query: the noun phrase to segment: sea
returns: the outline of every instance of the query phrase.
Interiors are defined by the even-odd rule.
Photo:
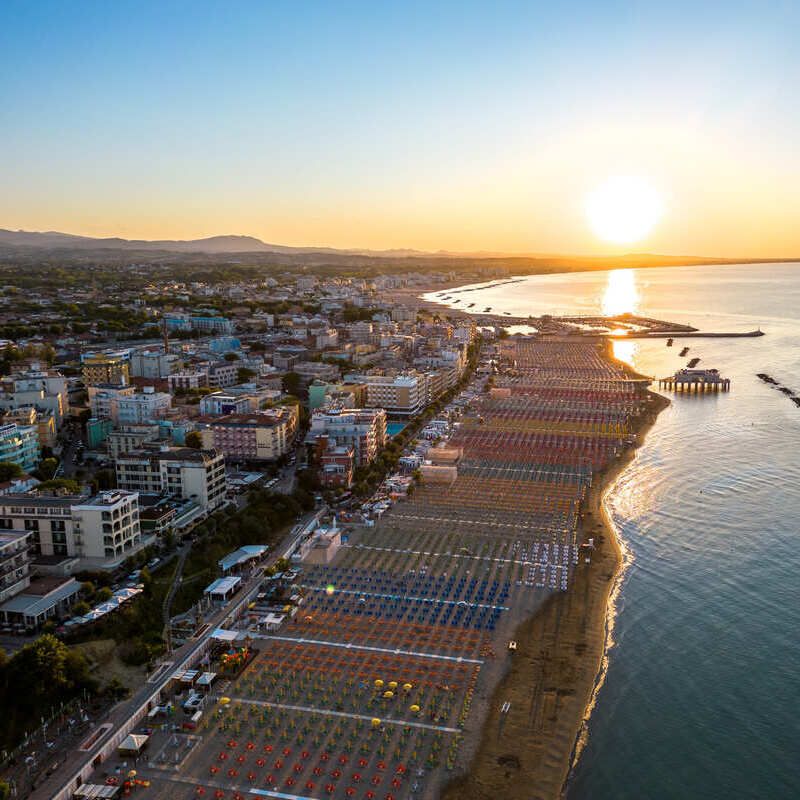
[[[666,377],[698,356],[699,367],[716,368],[731,381],[731,392],[701,396],[667,393],[671,402],[605,499],[626,555],[611,609],[607,661],[586,727],[586,739],[568,785],[567,800],[659,800],[755,798],[800,799],[800,406],[756,376],[764,372],[800,396],[800,263],[682,267],[531,276],[523,280],[450,295],[461,309],[473,301],[476,309],[516,315],[631,313],[690,324],[704,331],[743,332],[761,329],[761,338],[698,338],[650,341],[632,340],[615,343],[616,354],[647,376]]]

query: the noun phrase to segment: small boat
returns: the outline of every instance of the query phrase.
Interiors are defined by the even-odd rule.
[[[484,313],[487,313],[491,311],[491,307],[487,307],[484,309]]]
[[[695,357],[690,360],[688,364],[688,368],[693,368],[699,363],[701,359],[699,357]]]
[[[467,307],[470,308],[474,306],[475,305],[474,301],[473,303],[469,303]]]
[[[689,347],[684,347],[681,351],[680,353],[680,357],[685,357],[689,351]]]
[[[673,338],[668,338],[666,344],[667,347],[671,347],[673,344]]]

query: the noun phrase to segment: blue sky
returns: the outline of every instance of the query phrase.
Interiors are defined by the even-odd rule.
[[[4,2],[0,41],[0,227],[64,230],[92,235],[184,238],[222,233],[246,233],[288,244],[587,252],[608,250],[589,230],[581,207],[592,184],[616,173],[639,173],[659,187],[669,212],[646,245],[662,251],[774,255],[800,253],[800,235],[790,230],[799,205],[798,103],[800,3],[524,3]],[[745,236],[743,217],[762,233]]]

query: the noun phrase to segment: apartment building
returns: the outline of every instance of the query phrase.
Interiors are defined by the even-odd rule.
[[[27,531],[15,531],[2,528],[0,519],[0,604],[22,592],[30,585],[29,553],[31,533]]]
[[[109,433],[105,440],[107,451],[111,459],[115,461],[119,456],[132,450],[139,449],[144,443],[157,441],[160,436],[160,428],[158,424],[143,424],[137,425],[127,424]]]
[[[92,418],[97,419],[110,419],[115,425],[118,421],[118,405],[120,400],[131,397],[136,393],[135,387],[128,384],[116,384],[100,383],[95,385],[89,385],[87,389],[89,400],[89,406]]]
[[[131,354],[130,365],[131,376],[152,379],[166,378],[182,369],[183,363],[181,357],[175,354],[156,351],[145,351]]]
[[[11,410],[24,407],[31,407],[41,412],[51,412],[55,421],[56,429],[60,426],[64,417],[69,412],[68,386],[66,378],[53,368],[46,370],[32,370],[6,377],[0,383],[0,410]]]
[[[163,418],[171,407],[172,397],[168,392],[156,392],[153,387],[145,387],[141,393],[136,393],[119,398],[117,402],[117,413],[116,422],[121,425],[130,424],[143,424],[158,419]]]
[[[170,330],[197,330],[208,333],[217,333],[228,334],[233,331],[233,326],[230,320],[224,317],[218,316],[211,316],[191,315],[183,313],[174,313],[165,316],[167,327]]]
[[[122,560],[143,547],[142,535],[140,530],[138,492],[114,490],[100,493],[94,497],[71,507],[72,531],[77,553],[81,558]]]
[[[370,463],[386,443],[386,412],[382,409],[338,409],[331,408],[316,410],[312,416],[310,430],[306,441],[317,444],[321,436],[341,447],[349,445],[353,447],[356,465],[364,465]]]
[[[139,528],[138,515],[138,494],[116,490],[102,493],[90,498],[86,495],[56,495],[40,494],[35,491],[0,496],[0,533],[17,532],[27,534],[31,554],[35,555],[71,557],[103,562],[109,567],[144,546]]]
[[[20,407],[5,413],[2,418],[2,424],[15,423],[19,426],[28,427],[36,427],[39,439],[40,446],[53,447],[56,443],[56,420],[51,410],[40,410],[33,407]]]
[[[366,385],[366,393],[365,406],[369,408],[384,408],[389,415],[405,417],[412,417],[421,411],[427,403],[430,394],[427,375],[416,372],[410,372],[394,375],[368,375],[346,376],[348,382],[361,383]]]
[[[185,370],[169,375],[167,379],[170,392],[174,393],[178,390],[184,390],[196,389],[209,386],[209,373],[207,368],[201,368],[192,370]]]
[[[121,489],[149,494],[164,494],[193,501],[208,512],[223,504],[226,488],[225,463],[223,455],[214,449],[195,450],[190,448],[162,446],[147,444],[140,448],[120,455],[116,462],[117,484]]]
[[[40,460],[40,444],[37,426],[21,426],[14,423],[0,425],[0,462],[12,462],[18,464],[24,472],[29,472],[35,469]]]
[[[297,429],[298,417],[298,406],[282,406],[263,411],[241,414],[231,414],[215,417],[202,417],[197,419],[197,429],[201,436],[204,447],[213,448],[224,454],[225,458],[230,461],[240,461],[275,460],[288,453],[294,441]]]
[[[111,354],[99,353],[85,356],[82,365],[83,383],[88,387],[102,384],[120,385],[130,384],[130,363],[119,354]]]

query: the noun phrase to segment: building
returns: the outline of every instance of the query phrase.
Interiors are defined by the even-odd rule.
[[[0,529],[5,532],[23,532],[28,535],[31,554],[36,556],[90,559],[95,565],[105,568],[117,566],[124,558],[145,546],[139,528],[139,513],[138,494],[116,490],[101,493],[91,498],[86,495],[61,495],[41,494],[35,491],[0,496]]]
[[[158,424],[127,424],[122,426],[117,430],[111,431],[105,439],[107,451],[111,459],[116,460],[119,456],[132,450],[139,449],[144,443],[157,441],[160,437],[160,428]]]
[[[178,390],[187,390],[196,389],[209,386],[209,372],[207,368],[201,368],[192,370],[186,370],[169,375],[167,380],[170,392],[174,393]]]
[[[192,501],[206,511],[216,509],[224,502],[226,489],[225,464],[223,455],[215,450],[196,450],[191,448],[162,446],[147,444],[140,448],[120,456],[116,463],[117,485],[124,490],[150,494],[163,494]]]
[[[223,362],[211,365],[208,369],[208,385],[214,388],[227,388],[235,385],[239,382],[238,378],[239,362]]]
[[[53,368],[47,370],[32,370],[6,377],[0,383],[0,409],[11,410],[23,407],[31,407],[41,412],[52,412],[57,430],[64,417],[69,411],[68,387],[66,378]]]
[[[116,422],[121,425],[131,425],[147,423],[164,417],[171,407],[172,396],[165,392],[157,392],[151,387],[145,387],[142,393],[137,393],[118,398],[116,406]]]
[[[101,383],[94,385],[88,386],[89,406],[92,418],[99,419],[110,419],[115,425],[118,421],[118,404],[121,399],[132,397],[136,392],[135,387],[128,384],[113,384]]]
[[[295,372],[308,382],[316,379],[329,381],[340,378],[340,369],[337,365],[329,364],[323,362],[301,361],[294,364],[293,371]]]
[[[370,463],[376,457],[386,441],[386,412],[382,409],[319,409],[312,414],[311,427],[306,441],[317,445],[321,437],[338,446],[353,446],[355,462],[358,466]]]
[[[219,316],[211,316],[191,315],[183,313],[175,313],[166,315],[165,316],[166,323],[168,330],[197,330],[202,332],[213,333],[230,334],[233,330],[233,325],[227,318]]]
[[[355,464],[355,450],[351,444],[339,445],[323,436],[317,439],[317,462],[319,466],[319,476],[322,483],[326,488],[349,488],[352,483]]]
[[[294,441],[298,422],[298,406],[281,406],[263,411],[202,418],[197,419],[197,429],[201,436],[205,448],[213,448],[222,453],[229,461],[242,461],[275,460],[288,453]]]
[[[120,355],[100,353],[87,355],[83,360],[82,367],[83,382],[88,387],[102,384],[125,385],[130,383],[130,363]]]
[[[2,424],[15,423],[21,426],[33,426],[37,428],[40,446],[54,447],[56,443],[56,421],[51,410],[38,410],[32,407],[21,407],[3,414]]]
[[[361,375],[354,378],[354,382],[366,384],[366,395],[365,406],[369,408],[384,408],[389,415],[405,417],[411,417],[417,414],[427,405],[429,394],[428,379],[426,375],[416,372],[410,372],[394,375]]]
[[[183,365],[182,359],[178,355],[159,351],[143,351],[131,354],[130,365],[130,374],[134,377],[141,377],[151,379],[158,379],[165,378],[181,370]]]
[[[0,462],[10,462],[18,464],[24,472],[34,471],[40,460],[40,444],[37,426],[20,426],[15,423],[0,425]]]
[[[77,555],[83,558],[108,560],[118,563],[137,551],[144,545],[140,528],[138,493],[120,490],[104,491],[82,503],[71,506],[72,530]]]
[[[0,604],[25,590],[30,584],[29,554],[31,533],[27,531],[13,531],[0,527]],[[1,525],[4,520],[0,520]]]
[[[201,415],[219,415],[245,413],[255,410],[252,406],[252,401],[249,395],[244,394],[240,395],[220,392],[215,392],[201,398],[199,408]]]

